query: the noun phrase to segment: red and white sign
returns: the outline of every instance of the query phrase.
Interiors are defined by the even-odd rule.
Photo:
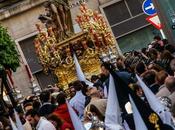
[[[162,25],[159,18],[157,14],[152,16],[151,16],[145,19],[149,22],[158,29],[160,29],[158,30],[162,29]]]

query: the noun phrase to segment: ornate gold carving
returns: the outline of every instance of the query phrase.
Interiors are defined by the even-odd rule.
[[[107,23],[102,15],[97,11],[92,11],[90,8],[89,10],[87,6],[84,2],[80,7],[81,14],[78,15],[76,19],[77,22],[80,26],[82,30],[86,32],[86,31],[89,32],[88,35],[91,39],[95,42],[96,46],[114,46],[114,39],[111,32],[110,28],[107,24]]]
[[[149,117],[150,124],[151,123],[155,125],[156,130],[160,130],[160,126],[158,124],[159,119],[157,115],[154,113],[152,113]]]
[[[82,14],[76,17],[84,21],[77,21],[84,32],[76,34],[70,36],[65,39],[60,38],[61,34],[55,31],[60,29],[53,25],[59,23],[52,23],[53,26],[47,25],[51,22],[45,23],[46,28],[42,30],[39,23],[36,26],[39,32],[39,34],[35,40],[36,53],[37,53],[40,61],[43,67],[46,72],[49,70],[54,71],[54,72],[58,78],[60,85],[65,86],[71,82],[77,79],[76,74],[75,67],[72,55],[73,55],[73,52],[76,53],[78,59],[82,69],[88,79],[93,74],[99,74],[100,70],[100,62],[99,58],[104,52],[108,52],[109,48],[113,50],[115,45],[111,33],[104,19],[98,12],[93,12],[92,10],[88,9],[86,5],[82,4],[80,7]],[[52,20],[56,18],[56,7],[50,9],[55,12],[50,18],[46,20]],[[52,6],[52,1],[48,7]],[[59,19],[56,20],[59,22]],[[117,51],[113,51],[114,53]],[[55,1],[57,0],[52,0]]]

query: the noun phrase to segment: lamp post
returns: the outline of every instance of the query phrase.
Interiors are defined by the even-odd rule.
[[[4,86],[6,90],[7,94],[9,97],[12,104],[14,108],[17,106],[17,103],[13,95],[13,91],[12,90],[8,84],[7,81],[7,77],[6,70],[2,68],[1,70],[0,68],[0,77],[2,80],[2,86],[0,87],[3,87]],[[1,88],[2,92],[0,93],[3,93],[3,88],[2,90]]]
[[[154,5],[156,8],[158,15],[163,26],[163,29],[168,39],[171,44],[175,44],[175,1],[173,0],[153,0]]]

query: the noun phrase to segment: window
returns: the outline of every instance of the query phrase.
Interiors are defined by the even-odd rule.
[[[33,42],[35,38],[35,36],[28,38],[19,42],[19,44],[23,53],[30,68],[32,73],[34,74],[35,73],[42,70],[42,67],[40,63],[39,62],[38,57],[37,59],[37,54],[35,53],[36,49],[35,51],[35,47],[33,43]]]
[[[128,10],[126,5],[124,1],[119,1],[121,2],[118,2],[106,7],[104,7],[104,11],[107,18],[109,22],[109,23],[111,26],[122,21],[127,19],[131,17]]]
[[[56,83],[57,82],[57,78],[54,74],[48,73],[47,75],[41,70],[43,69],[40,63],[39,64],[39,60],[36,53],[34,52],[36,51],[34,46],[33,42],[35,38],[35,36],[28,38],[19,42],[21,49],[24,55],[29,66],[32,73],[33,75],[34,73],[36,77],[41,88],[45,88],[48,85],[52,85]]]
[[[139,14],[143,12],[142,9],[142,4],[144,0],[126,0],[126,1],[128,5],[132,15],[134,16]]]
[[[111,2],[111,4],[108,4],[103,6],[103,10],[109,23],[116,38],[119,37],[126,35],[129,33],[133,32],[133,30],[136,30],[149,25],[149,24],[146,20],[147,15],[144,14],[142,10],[142,5],[144,1],[145,0],[118,0],[118,2],[116,2],[113,0],[115,2]]]

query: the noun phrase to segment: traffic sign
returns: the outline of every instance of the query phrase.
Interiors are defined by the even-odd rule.
[[[153,0],[145,0],[143,3],[142,8],[145,14],[146,14],[150,16],[155,15],[157,13],[152,1]]]
[[[148,17],[148,18],[145,19],[149,22],[158,29],[160,29],[158,30],[162,29],[162,25],[159,18],[157,14],[156,15]]]

